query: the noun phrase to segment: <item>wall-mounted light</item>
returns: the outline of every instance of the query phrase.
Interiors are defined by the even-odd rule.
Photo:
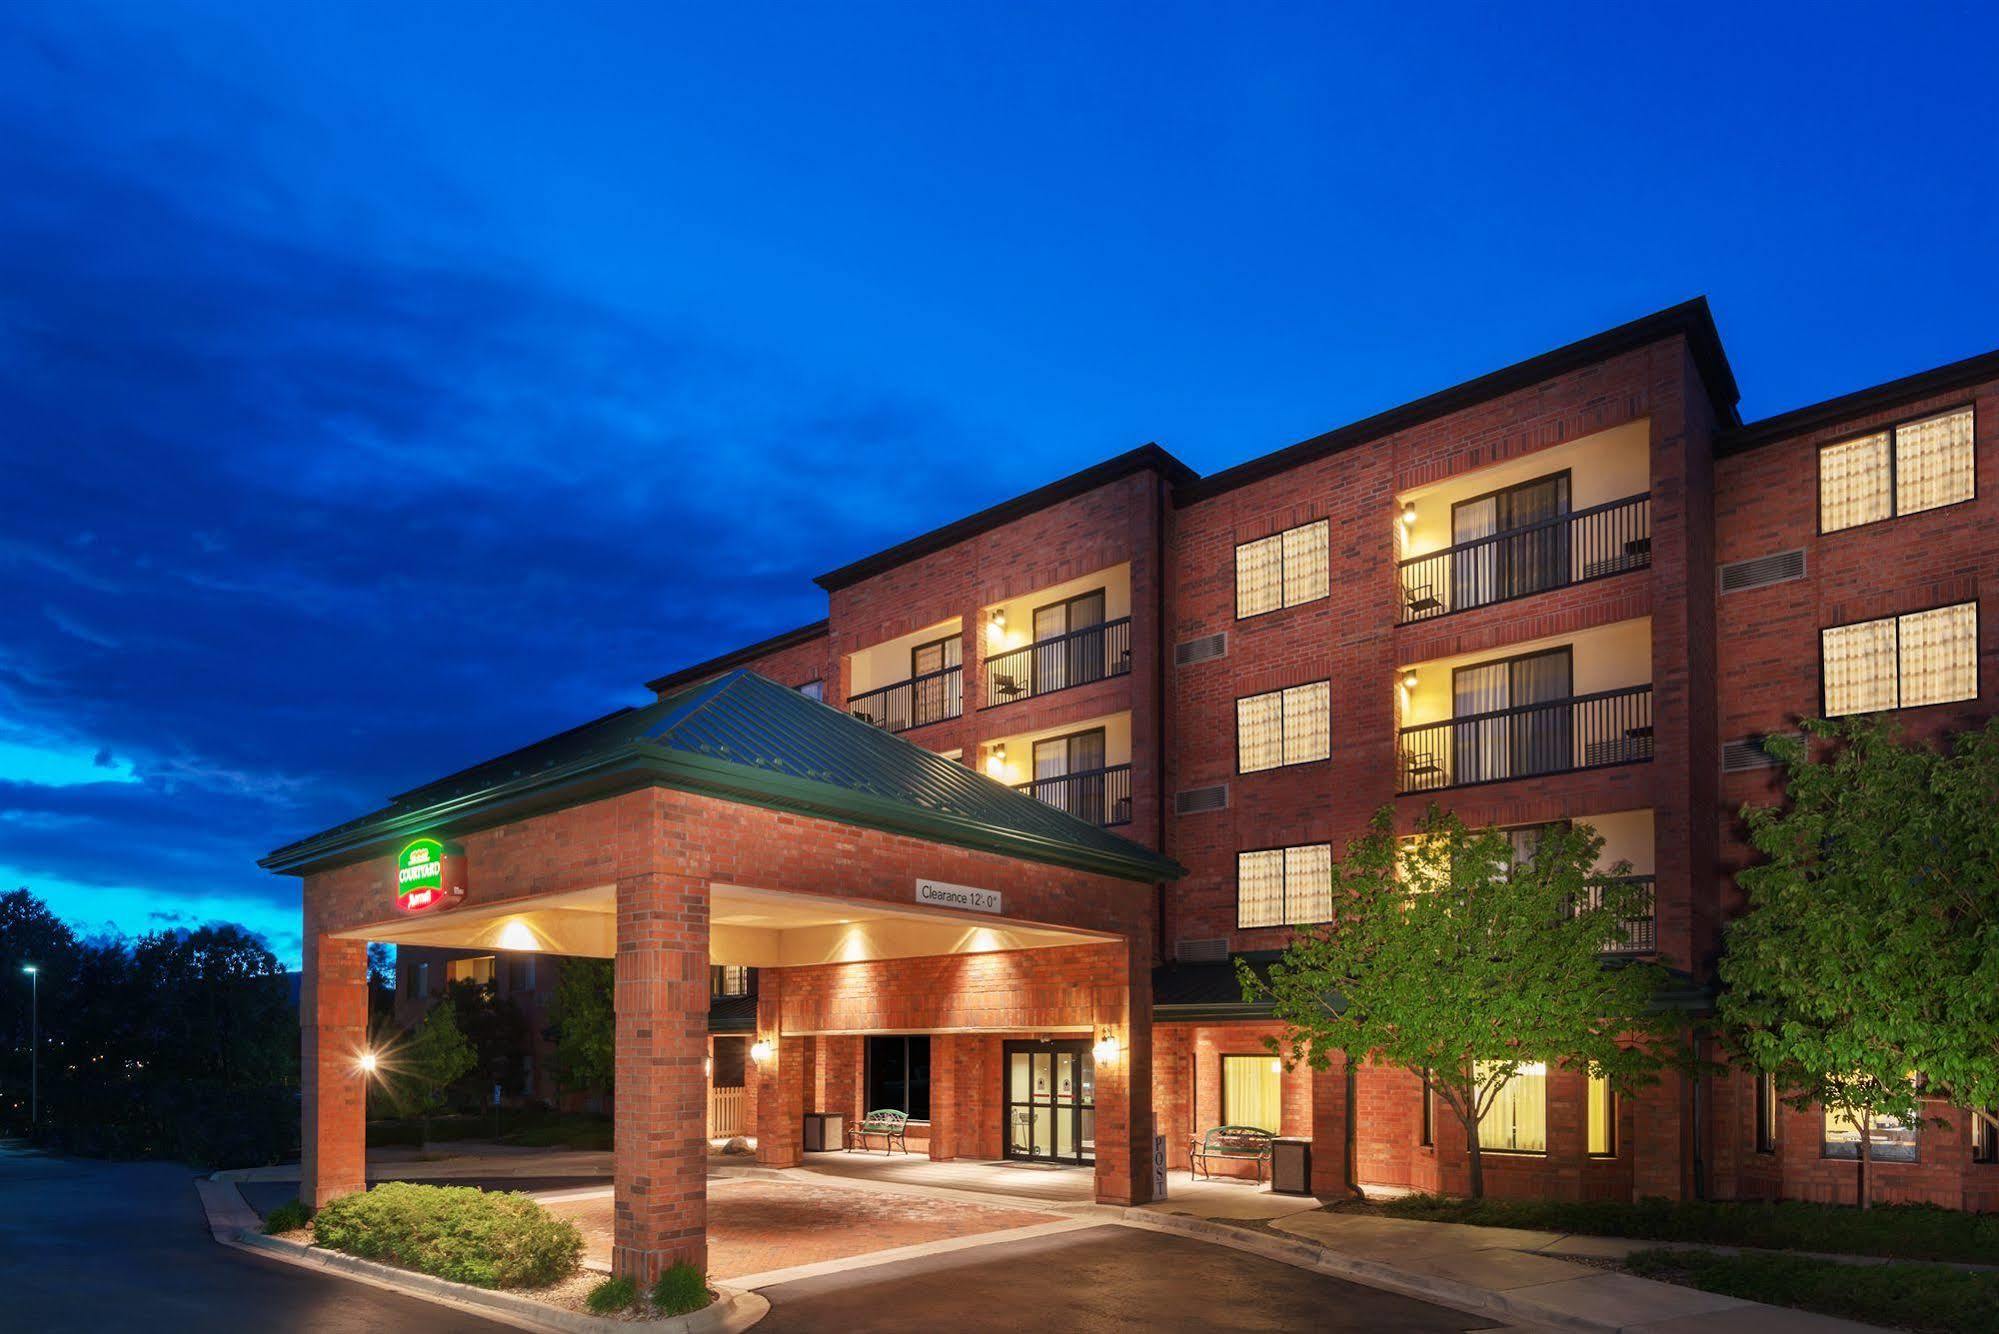
[[[1097,1065],[1103,1065],[1114,1063],[1118,1057],[1120,1046],[1117,1036],[1106,1031],[1093,1046],[1093,1054]]]
[[[994,607],[988,614],[987,630],[989,638],[998,639],[1004,634],[1007,620],[1005,609],[1001,607]]]
[[[996,780],[1004,780],[1006,769],[1006,748],[1003,742],[993,744],[988,748],[985,766],[988,776]]]
[[[1399,679],[1401,684],[1404,688],[1413,690],[1418,682],[1418,673],[1414,668],[1401,671]]]
[[[1407,527],[1413,527],[1417,521],[1417,511],[1413,502],[1405,502],[1401,508],[1400,517],[1402,523]]]
[[[775,1043],[769,1039],[760,1039],[751,1045],[749,1053],[752,1059],[761,1064],[769,1060],[774,1055]]]
[[[356,1066],[365,1075],[371,1076],[377,1071],[379,1064],[379,1056],[372,1050],[364,1050],[356,1057]]]

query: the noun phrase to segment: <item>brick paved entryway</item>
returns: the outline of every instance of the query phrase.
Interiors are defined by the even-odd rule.
[[[901,1247],[1063,1220],[1061,1215],[846,1188],[764,1180],[709,1180],[707,1219],[710,1278],[724,1279]],[[613,1201],[607,1192],[592,1198],[548,1201],[550,1211],[574,1219],[585,1234],[587,1258],[609,1263],[612,1243]]]

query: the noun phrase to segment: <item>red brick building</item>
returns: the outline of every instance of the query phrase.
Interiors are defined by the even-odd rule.
[[[1385,803],[1410,822],[1433,800],[1481,826],[1587,821],[1652,889],[1653,916],[1631,924],[1627,946],[1707,984],[1745,853],[1735,811],[1776,791],[1759,739],[1821,712],[1897,709],[1914,728],[1943,732],[1989,714],[1999,650],[1979,615],[1980,588],[1999,585],[1999,502],[1975,484],[1999,463],[1999,353],[1748,425],[1706,303],[1693,301],[1205,478],[1149,445],[825,575],[826,619],[652,682],[662,707],[746,670],[824,702],[847,734],[891,734],[983,781],[981,799],[1018,795],[1067,815],[1054,845],[1017,839],[967,854],[962,829],[931,822],[911,837],[860,836],[676,786],[603,785],[607,798],[504,824],[496,807],[465,823],[470,903],[497,873],[510,894],[555,894],[617,870],[617,933],[585,950],[619,957],[620,1037],[650,1031],[629,1060],[661,1050],[640,961],[668,955],[761,966],[754,1082],[767,1161],[794,1159],[802,1113],[902,1104],[920,1116],[930,1155],[1094,1159],[1103,1198],[1144,1194],[1128,1156],[1228,1121],[1311,1139],[1315,1187],[1462,1189],[1466,1149],[1450,1118],[1426,1118],[1417,1078],[1395,1069],[1276,1070],[1259,1045],[1269,1019],[1241,1001],[1230,959],[1267,957],[1322,913],[1329,859]],[[1555,1069],[1516,1080],[1485,1162],[1497,1195],[1851,1198],[1843,1128],[1780,1109],[1746,1077],[1672,1080],[1628,1100]],[[728,957],[737,890],[866,894],[907,905],[919,878],[999,891],[1007,931],[1058,933],[1001,951],[922,947],[845,961],[835,952]],[[336,830],[275,854],[271,864],[307,875],[309,1050],[340,1030],[324,969],[378,903],[394,810],[343,841]],[[1962,1119],[1909,1134],[1875,1178],[1880,1196],[1983,1208],[1999,1196],[1999,1166]],[[449,804],[533,775],[475,775],[399,827],[458,836]],[[694,928],[687,867],[724,865],[712,940]],[[1097,1099],[1089,1154],[1064,1106],[1037,1090],[1090,1079]],[[894,797],[925,808],[941,770],[925,769]],[[636,1213],[633,1247],[658,1252],[660,1215]],[[308,1170],[322,1192],[352,1183],[353,1162]],[[554,741],[543,768],[586,764]],[[831,930],[805,912],[783,934]],[[646,1087],[683,1096],[658,1069]],[[1116,838],[1069,847],[1082,829]]]

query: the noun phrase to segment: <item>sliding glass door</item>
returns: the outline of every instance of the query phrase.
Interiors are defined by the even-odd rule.
[[[1452,726],[1456,781],[1459,785],[1573,768],[1572,713],[1568,707],[1533,707],[1568,700],[1572,695],[1572,651],[1565,647],[1453,670],[1453,718],[1466,720]]]

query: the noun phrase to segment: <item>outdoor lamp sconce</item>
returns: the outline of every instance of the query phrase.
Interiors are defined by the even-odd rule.
[[[759,1038],[750,1048],[750,1056],[760,1064],[769,1061],[775,1052],[775,1044],[771,1039]]]
[[[1406,689],[1414,689],[1418,681],[1418,674],[1414,668],[1401,671],[1399,679],[1401,685]]]
[[[1006,766],[1006,752],[1005,743],[996,743],[989,748],[986,763],[986,769],[988,776],[996,780],[1003,780]]]
[[[1405,527],[1413,527],[1417,521],[1417,511],[1413,502],[1405,502],[1401,508],[1400,517],[1401,521]]]
[[[1093,1054],[1097,1064],[1102,1065],[1114,1063],[1118,1057],[1120,1046],[1117,1036],[1106,1031],[1094,1045]]]
[[[988,617],[988,632],[989,636],[996,639],[1003,635],[1006,627],[1006,613],[1004,607],[996,607],[991,610]]]
[[[377,1071],[379,1064],[378,1054],[372,1050],[364,1050],[357,1056],[356,1063],[357,1068],[364,1076],[371,1076]]]

